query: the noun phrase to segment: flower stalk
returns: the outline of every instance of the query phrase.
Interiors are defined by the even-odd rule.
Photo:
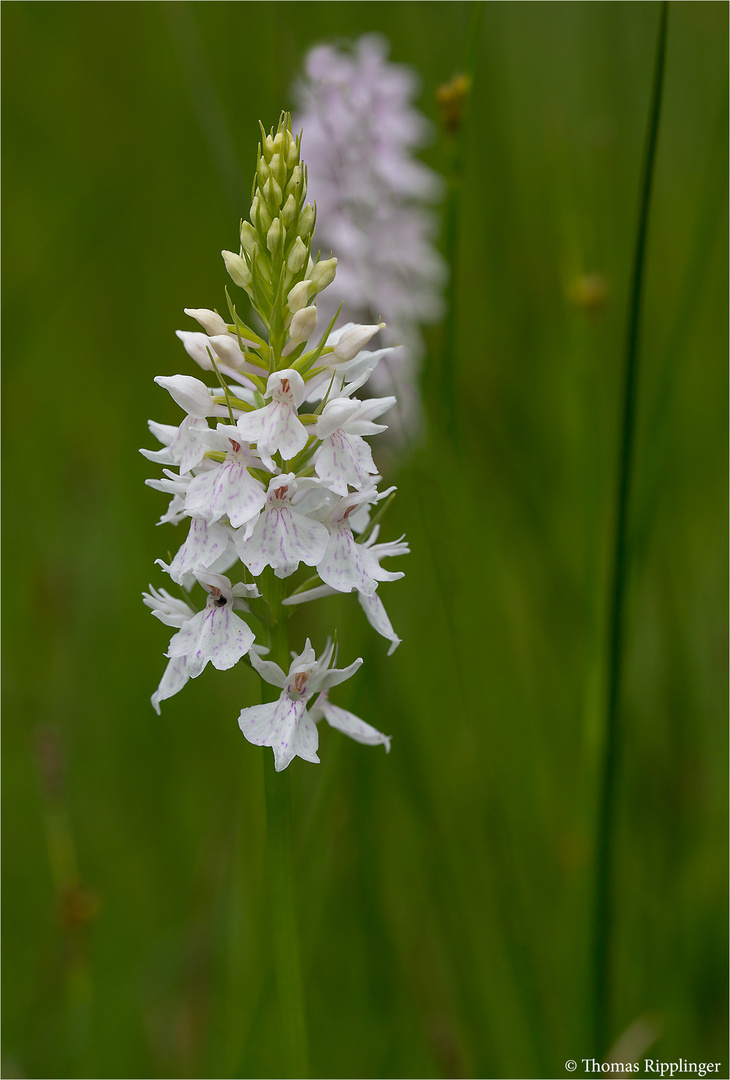
[[[293,853],[291,811],[291,794],[289,773],[280,774],[275,771],[273,759],[267,756],[264,760],[272,934],[272,943],[279,1014],[280,1064],[282,1077],[305,1078],[309,1076],[306,1016],[300,955]]]
[[[280,1067],[282,1076],[304,1078],[309,1077],[306,1013],[300,952],[300,939],[297,914],[291,803],[290,772],[276,773],[274,759],[267,755],[264,760],[264,774],[268,851],[269,893],[271,914],[273,955],[279,1018]],[[288,640],[288,613],[281,603],[284,593],[283,581],[269,570],[267,584],[273,619],[270,634],[270,656],[281,665],[286,665],[289,657]],[[261,677],[261,702],[266,703],[276,700],[276,689]]]

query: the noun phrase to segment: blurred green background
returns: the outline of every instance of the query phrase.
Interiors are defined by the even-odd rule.
[[[463,66],[471,11],[469,3],[9,3],[3,4],[4,274],[4,1077],[278,1077],[268,907],[261,751],[243,741],[235,719],[259,691],[246,671],[206,672],[155,715],[148,701],[163,671],[168,635],[141,604],[140,590],[164,577],[152,564],[183,538],[155,524],[166,500],[144,486],[148,418],[177,423],[175,405],[151,382],[156,374],[195,373],[173,333],[187,324],[182,308],[224,305],[222,248],[234,248],[250,191],[259,121],[275,124],[310,44],[379,30],[422,79],[419,107],[436,122],[435,90]],[[297,615],[297,635],[317,619],[316,645],[337,625],[343,661],[362,654],[366,665],[336,699],[394,737],[389,757],[323,729],[320,766],[292,764],[300,913],[314,1077],[563,1077],[566,1058],[593,1057],[588,1014],[592,857],[604,690],[605,615],[628,283],[659,6],[653,3],[487,3],[464,147],[453,357],[461,442],[457,452],[434,421],[427,442],[385,476],[400,486],[382,538],[410,538],[405,580],[381,590],[402,645],[390,659],[352,598],[334,598]],[[632,562],[621,736],[613,1038],[639,1020],[656,1038],[647,1056],[728,1063],[726,1043],[726,605],[727,3],[671,3],[665,93],[649,239],[631,530]],[[606,298],[592,308],[579,299],[583,275],[600,275]],[[438,135],[423,158],[444,171],[450,154]],[[445,332],[433,327],[428,344],[440,356]]]

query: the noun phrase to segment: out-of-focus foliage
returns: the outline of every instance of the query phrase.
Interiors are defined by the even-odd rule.
[[[266,892],[261,753],[243,741],[235,717],[259,690],[241,670],[202,675],[156,717],[148,701],[163,671],[167,635],[140,603],[163,538],[173,552],[181,540],[170,527],[153,528],[165,500],[144,487],[148,416],[172,423],[176,408],[152,382],[155,373],[193,372],[173,332],[184,324],[183,307],[224,305],[222,248],[233,248],[250,193],[259,120],[275,124],[305,50],[316,41],[379,31],[424,80],[419,107],[436,122],[436,92],[463,64],[471,5],[463,3],[15,3],[3,5],[4,264],[4,1076],[278,1076]],[[454,349],[461,450],[457,454],[432,427],[429,444],[387,465],[400,490],[388,526],[411,540],[406,579],[383,596],[403,644],[389,660],[350,597],[326,602],[320,635],[336,620],[343,663],[363,654],[369,675],[349,684],[341,703],[394,737],[390,756],[322,733],[321,766],[293,763],[301,920],[314,1076],[561,1076],[565,1059],[593,1056],[586,1015],[592,841],[602,712],[605,605],[626,302],[658,7],[643,3],[488,3],[481,35],[464,149]],[[634,494],[627,676],[623,703],[614,1035],[649,1013],[661,1036],[650,1052],[663,1059],[725,1059],[726,255],[727,5],[702,2],[671,4],[665,95],[649,241]],[[450,158],[443,140],[424,159],[444,171]],[[437,326],[428,341],[433,356],[444,346]]]

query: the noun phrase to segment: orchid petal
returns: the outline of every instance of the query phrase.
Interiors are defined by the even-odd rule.
[[[318,735],[315,725],[306,712],[306,705],[303,699],[293,701],[284,694],[275,702],[243,708],[239,716],[239,726],[245,738],[256,745],[273,747],[276,771],[281,771],[287,767],[296,755],[314,763],[320,762],[317,755]]]
[[[187,538],[179,549],[169,567],[160,560],[156,561],[166,569],[173,581],[181,583],[183,576],[197,569],[209,568],[227,552],[229,541],[229,534],[223,526],[207,523],[204,518],[195,517],[191,521]]]
[[[390,751],[391,737],[385,735],[352,713],[329,702],[327,694],[323,692],[317,699],[309,712],[313,720],[324,718],[330,726],[344,733],[353,739],[365,745],[385,745],[386,753]]]
[[[222,464],[215,470],[193,477],[187,491],[185,505],[189,514],[204,517],[210,525],[226,515],[234,528],[244,525],[260,512],[266,501],[266,494],[262,484],[248,472],[247,466],[250,456],[241,450],[232,450]]]
[[[400,638],[396,635],[383,604],[376,592],[371,596],[359,595],[358,599],[371,626],[382,636],[392,643],[388,651],[388,657],[392,654],[401,642]]]
[[[173,696],[180,691],[187,682],[189,678],[186,667],[185,659],[181,656],[170,659],[157,689],[151,698],[152,705],[159,716],[161,712],[159,703]]]
[[[230,608],[229,604],[219,608],[209,601],[208,606],[185,624],[171,640],[167,655],[171,657],[185,656],[188,675],[196,678],[210,661],[218,670],[225,670],[234,666],[242,656],[248,652],[254,640],[254,633]]]

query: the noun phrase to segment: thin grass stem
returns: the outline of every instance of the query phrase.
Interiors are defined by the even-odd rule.
[[[443,240],[444,256],[449,269],[449,278],[446,290],[446,309],[443,344],[439,363],[427,357],[424,378],[425,394],[435,421],[439,409],[449,440],[456,446],[459,440],[457,412],[458,381],[456,367],[456,344],[457,302],[459,285],[458,262],[462,193],[462,181],[465,137],[469,108],[469,101],[477,60],[481,32],[487,5],[486,0],[473,0],[462,74],[465,79],[466,90],[460,118],[452,132],[447,135],[449,152]]]
[[[625,629],[625,604],[629,567],[628,517],[634,454],[640,325],[648,228],[664,78],[669,0],[661,0],[652,91],[641,180],[639,208],[629,300],[624,366],[623,409],[619,451],[615,517],[615,529],[607,630],[607,703],[603,758],[601,768],[597,822],[593,939],[593,1052],[602,1056],[608,1049],[612,1032],[611,1019],[614,946],[614,870],[616,802],[620,741],[620,704],[622,684]]]

